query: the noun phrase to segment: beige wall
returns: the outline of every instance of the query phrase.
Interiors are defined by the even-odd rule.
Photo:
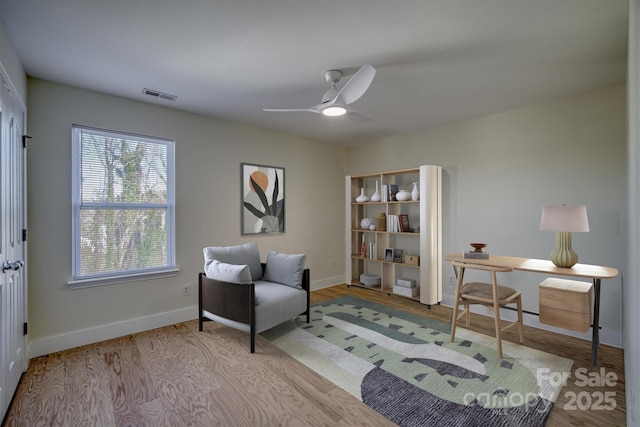
[[[35,344],[32,355],[60,346],[67,346],[186,317],[195,318],[195,274],[202,269],[202,246],[242,243],[253,239],[239,236],[239,164],[244,161],[283,166],[286,170],[287,232],[284,236],[257,238],[264,259],[267,249],[308,253],[313,282],[318,286],[343,281],[344,261],[343,187],[345,175],[406,168],[428,163],[443,166],[443,252],[464,251],[470,241],[487,241],[491,253],[546,258],[554,243],[553,234],[538,231],[541,207],[546,204],[587,204],[592,232],[573,235],[580,262],[615,266],[623,271],[626,239],[624,231],[626,151],[625,86],[618,86],[414,134],[376,141],[348,149],[42,81],[29,79],[29,133],[34,137],[29,149],[29,283],[30,341]],[[181,270],[178,277],[75,290],[65,287],[71,275],[70,130],[74,123],[176,139],[177,189],[177,261]],[[604,282],[602,308],[603,341],[621,346],[621,277]],[[526,309],[537,312],[537,284],[544,277],[525,273],[513,273],[510,284],[523,290]],[[447,284],[450,269],[445,265],[444,286],[445,302],[451,299],[452,287]],[[191,297],[180,296],[181,284],[192,283]]]
[[[554,233],[538,231],[542,205],[583,204],[587,206],[591,233],[573,233],[573,245],[580,258],[579,262],[612,266],[624,271],[626,244],[624,225],[626,210],[626,124],[625,85],[619,85],[588,93],[451,125],[425,132],[375,141],[348,151],[347,174],[357,174],[414,167],[420,164],[435,164],[443,166],[443,253],[457,252],[470,249],[469,242],[477,241],[488,242],[488,253],[547,259],[554,244]],[[621,275],[615,279],[603,282],[601,321],[603,327],[602,341],[621,346]],[[545,277],[529,273],[512,273],[508,282],[523,291],[525,309],[538,313],[537,284]],[[453,286],[448,285],[448,276],[453,272],[445,262],[443,291],[447,300],[452,301]]]
[[[29,132],[32,137],[28,150],[29,292],[29,329],[33,355],[85,341],[155,325],[185,317],[197,317],[197,273],[203,269],[203,246],[236,244],[257,240],[264,261],[269,249],[294,253],[306,253],[314,285],[342,282],[344,269],[343,243],[344,239],[343,201],[345,148],[227,122],[29,78]],[[71,290],[65,284],[71,277],[71,124],[79,124],[175,139],[176,143],[176,255],[180,272],[177,277]],[[274,237],[241,237],[239,221],[240,162],[249,162],[285,167],[286,234]],[[182,284],[192,284],[191,296],[181,296]]]

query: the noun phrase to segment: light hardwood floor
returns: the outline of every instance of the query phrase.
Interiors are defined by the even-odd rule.
[[[205,330],[198,333],[195,320],[32,359],[22,379],[3,424],[7,426],[196,426],[386,426],[394,424],[334,385],[259,337],[256,341],[256,354],[250,354],[247,334],[210,322],[205,323]],[[590,342],[532,328],[525,328],[525,345],[572,359],[574,364],[567,386],[563,388],[546,426],[625,426],[625,394],[622,350],[602,345],[599,352],[600,364],[595,368],[590,365]],[[341,285],[311,293],[314,304],[345,295],[353,295],[449,323],[452,309],[434,305],[430,311],[419,303],[385,293]],[[612,383],[613,374],[617,378],[615,386],[576,385],[575,371],[579,367],[593,377],[602,367]],[[572,393],[579,399],[574,404],[584,406],[588,399],[593,403],[605,392],[613,393],[616,407],[612,410],[570,410]],[[472,329],[493,336],[493,319],[472,314]],[[504,339],[517,341],[517,332],[508,330]],[[612,407],[604,400],[601,406]]]

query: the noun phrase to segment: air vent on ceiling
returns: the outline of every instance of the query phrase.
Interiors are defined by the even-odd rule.
[[[143,94],[162,99],[170,101],[174,101],[177,97],[177,96],[161,92],[156,90],[145,88],[144,88],[142,92]]]

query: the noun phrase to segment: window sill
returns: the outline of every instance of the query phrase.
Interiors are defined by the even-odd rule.
[[[75,280],[67,282],[68,287],[72,290],[93,287],[117,284],[162,278],[178,276],[179,268],[175,268],[173,269],[156,272],[132,274],[99,278]]]

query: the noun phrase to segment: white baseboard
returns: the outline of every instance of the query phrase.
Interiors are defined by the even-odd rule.
[[[29,359],[36,357],[127,335],[191,320],[197,318],[197,305],[185,308],[152,315],[94,327],[29,341],[27,345]],[[580,333],[541,324],[537,316],[524,313],[524,323],[529,326],[591,341],[591,333]],[[600,334],[600,343],[622,348],[622,335],[620,331],[603,328]],[[344,283],[344,277],[342,275],[311,282],[311,290],[318,290]],[[472,312],[491,316],[489,309],[478,306],[474,306]],[[453,303],[453,296],[443,295],[442,305],[451,307]],[[514,320],[516,313],[510,310],[503,310],[505,320]]]
[[[557,333],[586,340],[591,342],[592,336],[591,330],[586,333],[582,333],[556,327],[540,323],[538,316],[531,314],[523,313],[524,324],[528,326]],[[600,343],[623,349],[622,342],[622,332],[614,330],[604,327],[603,326],[599,333]],[[478,305],[472,305],[471,312],[483,315],[493,316],[492,311],[485,307]],[[515,320],[517,315],[514,310],[501,310],[501,318],[511,321]],[[440,305],[453,307],[454,297],[451,295],[443,295],[443,300]]]
[[[311,281],[311,291],[327,288],[341,284],[345,284],[344,275],[339,275],[341,276],[336,276],[315,281]]]
[[[198,318],[197,317],[197,305],[185,308],[171,311],[109,324],[98,326],[34,340],[29,342],[28,350],[28,357],[32,358],[64,350],[144,331],[174,324]]]
[[[28,342],[28,357],[32,358],[102,341],[182,322],[197,318],[197,306],[185,308],[138,318],[98,326],[34,340]],[[333,286],[344,282],[343,275],[311,282],[311,290],[317,290]]]

